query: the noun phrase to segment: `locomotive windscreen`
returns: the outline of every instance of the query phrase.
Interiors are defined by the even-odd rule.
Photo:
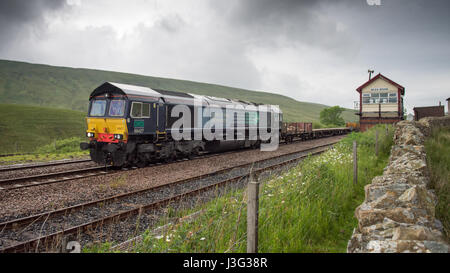
[[[105,115],[106,105],[106,100],[93,100],[90,112],[90,116],[103,116]]]

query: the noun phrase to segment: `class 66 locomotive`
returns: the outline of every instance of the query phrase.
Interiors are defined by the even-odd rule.
[[[262,141],[258,136],[254,138],[248,138],[249,129],[260,126],[259,121],[262,115],[266,115],[266,129],[270,131],[271,118],[274,116],[269,107],[267,111],[262,111],[256,107],[254,111],[245,110],[245,114],[228,117],[225,110],[230,105],[246,106],[250,105],[259,106],[258,104],[237,100],[233,100],[151,88],[110,82],[106,82],[98,87],[91,93],[88,114],[86,118],[87,126],[86,135],[90,141],[79,144],[81,149],[90,151],[90,156],[93,161],[99,164],[109,164],[119,167],[132,166],[143,167],[150,163],[162,161],[169,161],[179,158],[189,158],[205,152],[217,152],[248,147],[258,148]],[[198,131],[202,131],[204,126],[208,120],[201,112],[206,106],[210,105],[223,110],[223,125],[221,129],[225,133],[228,125],[243,129],[245,136],[240,138],[236,135],[230,140],[224,137],[218,139],[192,138],[188,140],[174,140],[172,128],[180,117],[171,117],[172,110],[179,105],[185,106],[193,113],[200,111],[200,115],[190,115],[191,127],[181,129],[194,134]],[[280,110],[277,122],[282,122],[282,114]],[[201,101],[201,107],[195,107],[195,101]],[[209,119],[216,118],[212,114]],[[234,134],[239,134],[237,129]]]

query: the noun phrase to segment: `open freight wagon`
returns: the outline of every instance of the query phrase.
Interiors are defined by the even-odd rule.
[[[288,142],[292,142],[294,138],[305,139],[309,139],[313,130],[312,129],[312,123],[310,122],[293,122],[289,123],[287,122],[283,122],[281,128],[281,139],[285,139],[287,143]]]

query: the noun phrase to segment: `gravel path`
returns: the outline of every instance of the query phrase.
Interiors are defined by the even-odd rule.
[[[248,150],[205,158],[179,162],[166,165],[160,165],[118,173],[66,182],[0,192],[0,222],[60,208],[111,196],[118,194],[173,182],[177,180],[207,173],[288,153],[307,149],[322,144],[326,144],[343,138],[343,136],[337,136],[328,138],[314,140],[285,145],[280,145],[278,150],[271,152],[262,152],[258,150]]]

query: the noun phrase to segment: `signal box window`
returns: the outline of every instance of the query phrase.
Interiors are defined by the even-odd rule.
[[[370,94],[366,93],[365,92],[362,96],[363,104],[369,104],[370,102]]]
[[[373,93],[371,94],[370,103],[379,103],[379,93]]]
[[[150,118],[150,104],[146,103],[137,102],[133,102],[132,105],[131,113],[131,117],[136,118]]]
[[[383,103],[388,103],[388,93],[380,93],[380,102]]]
[[[389,93],[389,103],[397,103],[397,94],[395,93]]]
[[[92,103],[91,107],[90,116],[103,116],[105,115],[106,105],[106,101],[104,100],[94,100]]]
[[[369,104],[388,103],[397,103],[397,94],[395,93],[373,93],[371,94],[365,93],[363,94],[362,95],[362,103],[365,104]]]

